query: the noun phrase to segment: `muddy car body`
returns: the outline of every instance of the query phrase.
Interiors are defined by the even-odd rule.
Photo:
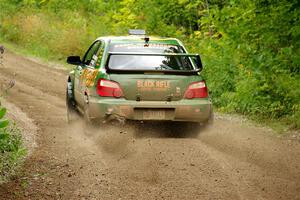
[[[168,38],[150,37],[143,35],[133,35],[124,37],[101,37],[95,40],[81,60],[79,56],[69,56],[67,62],[76,65],[75,69],[69,73],[67,92],[68,118],[70,121],[75,110],[84,115],[85,121],[99,123],[110,120],[116,119],[121,121],[128,120],[180,121],[204,123],[211,119],[212,113],[212,107],[205,81],[200,74],[202,67],[200,56],[196,54],[188,54],[182,43],[178,40],[173,38]]]

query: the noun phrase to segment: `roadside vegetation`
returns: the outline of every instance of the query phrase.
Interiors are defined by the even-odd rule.
[[[300,129],[300,2],[296,0],[233,0],[229,1],[211,0],[138,0],[11,0],[0,0],[0,40],[12,43],[26,49],[35,55],[52,60],[65,60],[68,55],[82,55],[92,41],[97,37],[103,35],[126,35],[129,28],[139,28],[146,29],[149,34],[176,37],[184,41],[190,52],[196,52],[201,53],[205,69],[203,73],[207,79],[214,104],[219,111],[243,114],[257,120],[279,122],[286,125],[291,129]]]
[[[22,137],[20,131],[16,125],[12,121],[7,119],[6,116],[7,109],[1,104],[1,100],[15,84],[15,80],[12,80],[7,84],[4,83],[0,84],[0,184],[5,182],[14,175],[16,174],[17,170],[20,166],[23,161],[26,154],[26,150],[23,144]],[[0,70],[3,64],[3,56],[4,50],[3,46],[0,46]]]
[[[18,168],[22,162],[24,157],[26,153],[25,149],[23,146],[22,140],[21,136],[20,131],[15,124],[10,124],[12,123],[8,121],[10,120],[5,119],[6,110],[7,109],[0,105],[0,184],[8,180],[11,176],[16,174]]]

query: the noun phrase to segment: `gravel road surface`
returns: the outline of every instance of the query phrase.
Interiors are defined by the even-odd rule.
[[[23,172],[17,177],[7,184],[0,186],[0,199],[170,199],[233,200],[237,199],[246,200],[278,200],[293,200],[300,199],[300,144],[299,140],[286,137],[279,137],[266,128],[259,127],[236,117],[226,116],[217,116],[212,127],[205,130],[201,130],[197,136],[183,133],[179,133],[177,129],[169,125],[148,123],[136,125],[128,125],[124,127],[110,127],[97,131],[92,135],[84,134],[80,120],[70,127],[66,122],[65,92],[67,75],[66,71],[38,63],[10,52],[6,52],[3,64],[0,68],[0,84],[8,83],[11,79],[16,79],[16,85],[9,93],[6,100],[17,107],[29,117],[38,128],[35,141],[37,145],[26,161]]]

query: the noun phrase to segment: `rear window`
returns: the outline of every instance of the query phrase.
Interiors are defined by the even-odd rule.
[[[188,56],[179,56],[157,55],[111,55],[108,65],[109,68],[115,70],[148,70],[146,71],[153,70],[193,70],[193,67]],[[147,46],[143,43],[139,44],[112,44],[109,51],[112,52],[137,53],[159,54],[168,53],[185,53],[182,47],[174,45],[162,44],[150,44]]]

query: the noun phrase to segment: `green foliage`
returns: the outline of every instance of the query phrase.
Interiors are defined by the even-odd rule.
[[[300,92],[299,88],[300,83],[299,46],[299,30],[296,28],[300,22],[299,16],[295,17],[299,12],[299,3],[296,1],[246,1],[233,3],[226,5],[221,9],[217,8],[212,10],[214,18],[213,22],[218,31],[222,33],[223,37],[216,42],[225,44],[226,51],[218,51],[217,56],[211,59],[232,57],[232,70],[224,67],[223,70],[229,77],[234,70],[234,78],[229,82],[234,83],[234,87],[216,88],[215,91],[219,91],[216,97],[220,107],[228,111],[238,112],[244,114],[261,118],[281,119],[290,123],[293,128],[299,128],[300,120],[294,116],[299,116]],[[229,101],[224,101],[224,96]],[[225,66],[229,66],[228,62]]]
[[[7,108],[0,108],[0,120],[2,120],[3,119],[5,115],[7,110],[5,109]]]
[[[190,51],[201,53],[205,67],[203,74],[208,82],[215,106],[225,112],[236,112],[260,119],[276,119],[287,123],[292,128],[300,129],[300,4],[298,0],[233,0],[229,1],[211,0],[196,0],[192,1],[184,0],[112,0],[108,1],[100,0],[0,0],[0,17],[1,23],[0,32],[3,39],[17,44],[30,50],[39,56],[58,59],[63,59],[70,54],[81,54],[95,38],[102,35],[120,34],[126,34],[129,28],[145,28],[149,34],[176,37],[184,41]]]
[[[3,128],[7,127],[9,123],[8,120],[3,119],[6,113],[6,108],[1,108],[0,106],[0,129]]]
[[[19,129],[14,125],[12,125],[8,126],[8,120],[4,119],[6,111],[5,107],[0,107],[0,183],[8,179],[11,175],[15,173],[23,158],[26,152],[24,148],[23,149],[22,141]]]

